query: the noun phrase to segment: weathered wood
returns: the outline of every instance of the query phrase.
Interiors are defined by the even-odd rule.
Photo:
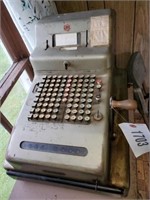
[[[10,134],[12,131],[13,126],[11,124],[3,114],[3,113],[0,112],[0,122],[5,129],[6,129]]]
[[[33,81],[34,76],[34,72],[31,64],[30,61],[26,68],[26,71],[29,77],[30,81]]]
[[[134,39],[134,51],[140,51],[143,57],[145,65],[147,69],[147,73],[145,78],[145,82],[147,89],[149,86],[149,82],[148,84],[149,78],[149,41],[150,37],[149,30],[149,1],[136,1],[136,9],[135,22]],[[149,91],[148,88],[147,90]]]
[[[116,12],[116,43],[115,47],[116,61],[116,66],[119,68],[126,68],[130,56],[132,52],[133,40],[133,34],[134,16],[134,2],[132,1],[105,1],[106,8],[110,8],[115,10]]]
[[[55,1],[56,7],[59,14],[73,12],[86,11],[87,9],[87,5],[86,1]]]
[[[29,64],[29,60],[28,59],[24,59],[19,62],[12,65],[11,70],[6,73],[6,79],[4,75],[4,77],[0,82],[0,99],[1,105],[2,105],[8,95],[18,79],[24,70],[25,69],[27,68]]]
[[[102,9],[104,8],[104,1],[87,1],[88,10]]]
[[[0,1],[1,7],[1,38],[7,50],[11,57],[12,57],[13,61],[17,61],[21,60],[21,59],[29,56],[29,53],[18,31],[11,18],[3,1]]]

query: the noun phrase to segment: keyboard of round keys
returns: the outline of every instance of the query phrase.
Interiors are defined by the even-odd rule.
[[[94,91],[98,88],[95,86],[96,78],[96,74],[88,75],[84,75],[53,75],[43,76],[42,80],[39,84],[39,86],[36,93],[36,97],[28,118],[29,120],[44,121],[60,122],[65,123],[70,123],[89,124],[91,121],[91,110],[92,110]]]

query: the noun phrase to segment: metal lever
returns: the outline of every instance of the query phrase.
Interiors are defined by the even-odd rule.
[[[119,108],[129,110],[133,110],[137,109],[137,102],[135,100],[131,100],[131,99],[119,101],[113,100],[111,98],[110,104],[112,109],[113,108]]]

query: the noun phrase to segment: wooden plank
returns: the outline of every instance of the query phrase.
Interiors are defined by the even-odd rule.
[[[1,38],[7,50],[11,57],[12,57],[13,61],[17,61],[21,60],[21,59],[29,56],[29,53],[18,31],[11,18],[3,1],[0,1],[1,11]]]
[[[3,114],[3,113],[0,112],[0,120],[1,118],[0,122],[6,130],[10,133],[12,132],[13,126],[11,124]]]
[[[119,68],[126,68],[130,56],[132,52],[133,44],[133,34],[134,16],[134,2],[132,1],[105,1],[106,8],[114,9],[116,12],[116,28],[115,26],[116,32],[116,43],[115,47],[116,61],[116,66]]]
[[[26,69],[29,64],[29,60],[28,59],[24,59],[22,60],[16,64],[16,63],[12,65],[12,70],[10,70],[10,74],[8,71],[9,74],[6,74],[6,78],[4,77],[0,83],[0,98],[1,106],[8,95],[18,79],[23,71],[25,70],[23,69]]]
[[[87,1],[88,10],[102,9],[104,9],[104,1]]]
[[[145,84],[147,88],[148,92],[149,82],[148,84],[149,78],[149,41],[150,37],[149,30],[149,1],[136,1],[136,10],[135,23],[134,40],[134,51],[140,51],[143,57],[145,65],[147,69],[147,73],[145,79]]]
[[[87,5],[86,1],[55,1],[56,7],[59,14],[73,12],[86,11],[87,9]]]

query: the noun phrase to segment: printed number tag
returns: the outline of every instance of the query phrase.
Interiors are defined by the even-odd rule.
[[[146,125],[145,124],[141,124],[125,123],[120,123],[119,126],[123,132],[133,152],[136,158],[143,154],[147,152],[150,152],[150,133]]]

